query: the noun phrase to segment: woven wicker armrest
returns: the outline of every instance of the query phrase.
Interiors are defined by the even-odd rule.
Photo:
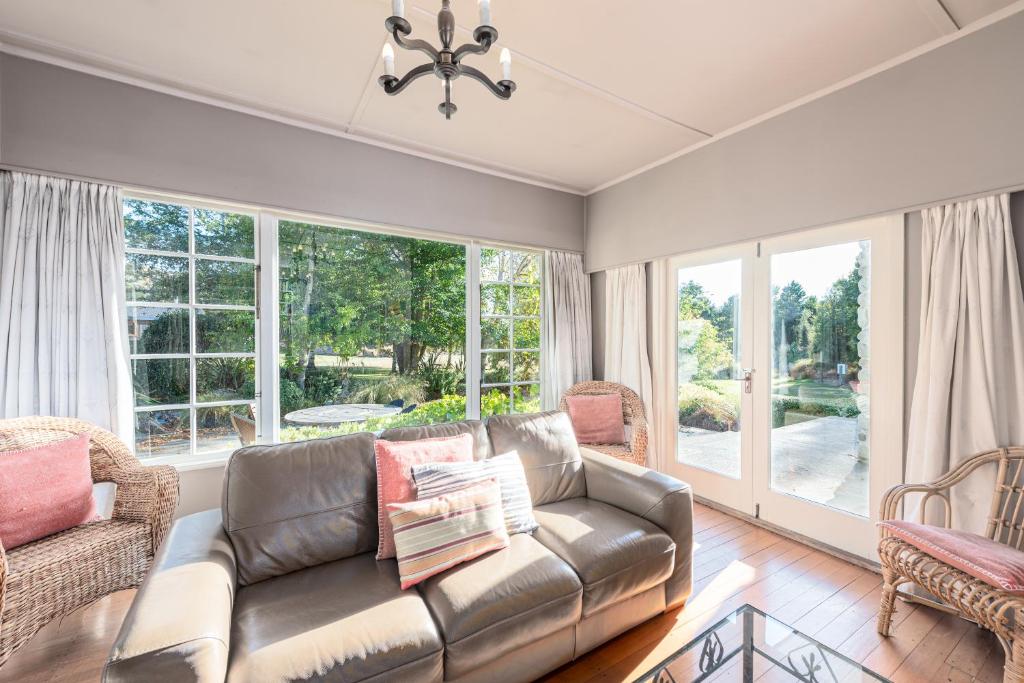
[[[176,469],[170,465],[152,466],[138,466],[116,471],[112,478],[117,485],[112,519],[150,523],[152,531],[152,546],[154,553],[166,534],[177,506],[179,491],[179,477]]]

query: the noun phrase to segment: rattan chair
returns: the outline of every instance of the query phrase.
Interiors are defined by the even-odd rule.
[[[648,428],[643,402],[637,393],[624,385],[602,381],[585,381],[573,385],[561,398],[559,409],[563,411],[567,410],[566,396],[619,394],[622,398],[623,416],[626,426],[630,428],[629,442],[621,444],[588,444],[587,448],[607,454],[622,460],[645,466],[648,440]]]
[[[996,634],[1005,652],[1004,683],[1024,683],[1024,597],[1008,593],[951,566],[893,535],[882,527],[879,554],[883,575],[883,589],[877,629],[884,636],[889,636],[897,595],[916,599],[898,589],[900,585],[909,582],[921,587],[936,597],[952,610]],[[904,496],[911,493],[922,494],[920,521],[924,523],[924,507],[929,500],[937,498],[944,503],[945,528],[951,527],[952,513],[951,488],[985,465],[997,465],[996,485],[993,494],[985,537],[1020,550],[1024,542],[1024,447],[1011,447],[974,455],[936,481],[930,483],[898,485],[888,490],[883,499],[880,516],[882,521],[897,519]]]
[[[0,546],[0,666],[47,623],[112,592],[139,586],[170,523],[178,501],[178,474],[171,466],[142,466],[126,446],[112,433],[77,419],[45,417],[0,420],[0,452],[24,449],[86,433],[90,434],[90,456],[93,482],[114,482],[116,489],[112,518],[82,525],[15,548],[7,552]]]

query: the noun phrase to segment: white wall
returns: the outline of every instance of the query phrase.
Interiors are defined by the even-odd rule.
[[[967,195],[1024,187],[1024,11],[890,69],[683,156],[587,198],[586,264],[589,271],[878,214],[890,214]]]

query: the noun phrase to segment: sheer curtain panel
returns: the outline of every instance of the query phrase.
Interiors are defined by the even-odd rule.
[[[647,320],[646,269],[642,263],[608,270],[606,280],[606,315],[604,380],[624,385],[636,391],[643,401],[648,420],[652,420],[654,415],[652,377],[647,344]],[[652,429],[649,433],[647,464],[652,466],[658,463],[658,433]]]
[[[546,410],[556,409],[563,393],[574,384],[592,379],[592,343],[590,279],[584,270],[582,254],[550,251],[545,262],[545,312],[544,319],[546,342],[544,364],[543,405]]]
[[[121,191],[116,187],[7,171],[0,172],[0,417],[39,415],[77,417],[113,431],[127,443],[132,443],[132,386],[128,355],[128,342],[124,279],[125,253]]]
[[[1008,194],[931,208],[923,211],[921,335],[909,431],[906,482],[932,481],[974,453],[1002,446],[1024,444],[1024,302],[1010,219]],[[984,534],[995,474],[994,468],[986,476],[974,475],[952,489],[953,528]],[[941,503],[928,504],[929,520],[941,521]],[[917,520],[916,506],[905,509],[906,518]]]

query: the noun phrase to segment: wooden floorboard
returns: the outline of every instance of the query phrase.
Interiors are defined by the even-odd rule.
[[[891,638],[881,638],[874,629],[882,581],[877,574],[714,509],[698,505],[695,509],[694,592],[684,609],[674,610],[642,624],[545,678],[545,683],[610,683],[635,679],[712,624],[747,602],[899,683],[949,681],[996,683],[1002,680],[1003,649],[991,634],[962,619],[921,606],[899,603]],[[66,683],[99,680],[100,670],[134,593],[123,590],[48,626],[0,669],[0,683]],[[778,669],[762,668],[755,671],[761,683],[780,680]],[[730,666],[714,680],[729,681],[736,668]]]

